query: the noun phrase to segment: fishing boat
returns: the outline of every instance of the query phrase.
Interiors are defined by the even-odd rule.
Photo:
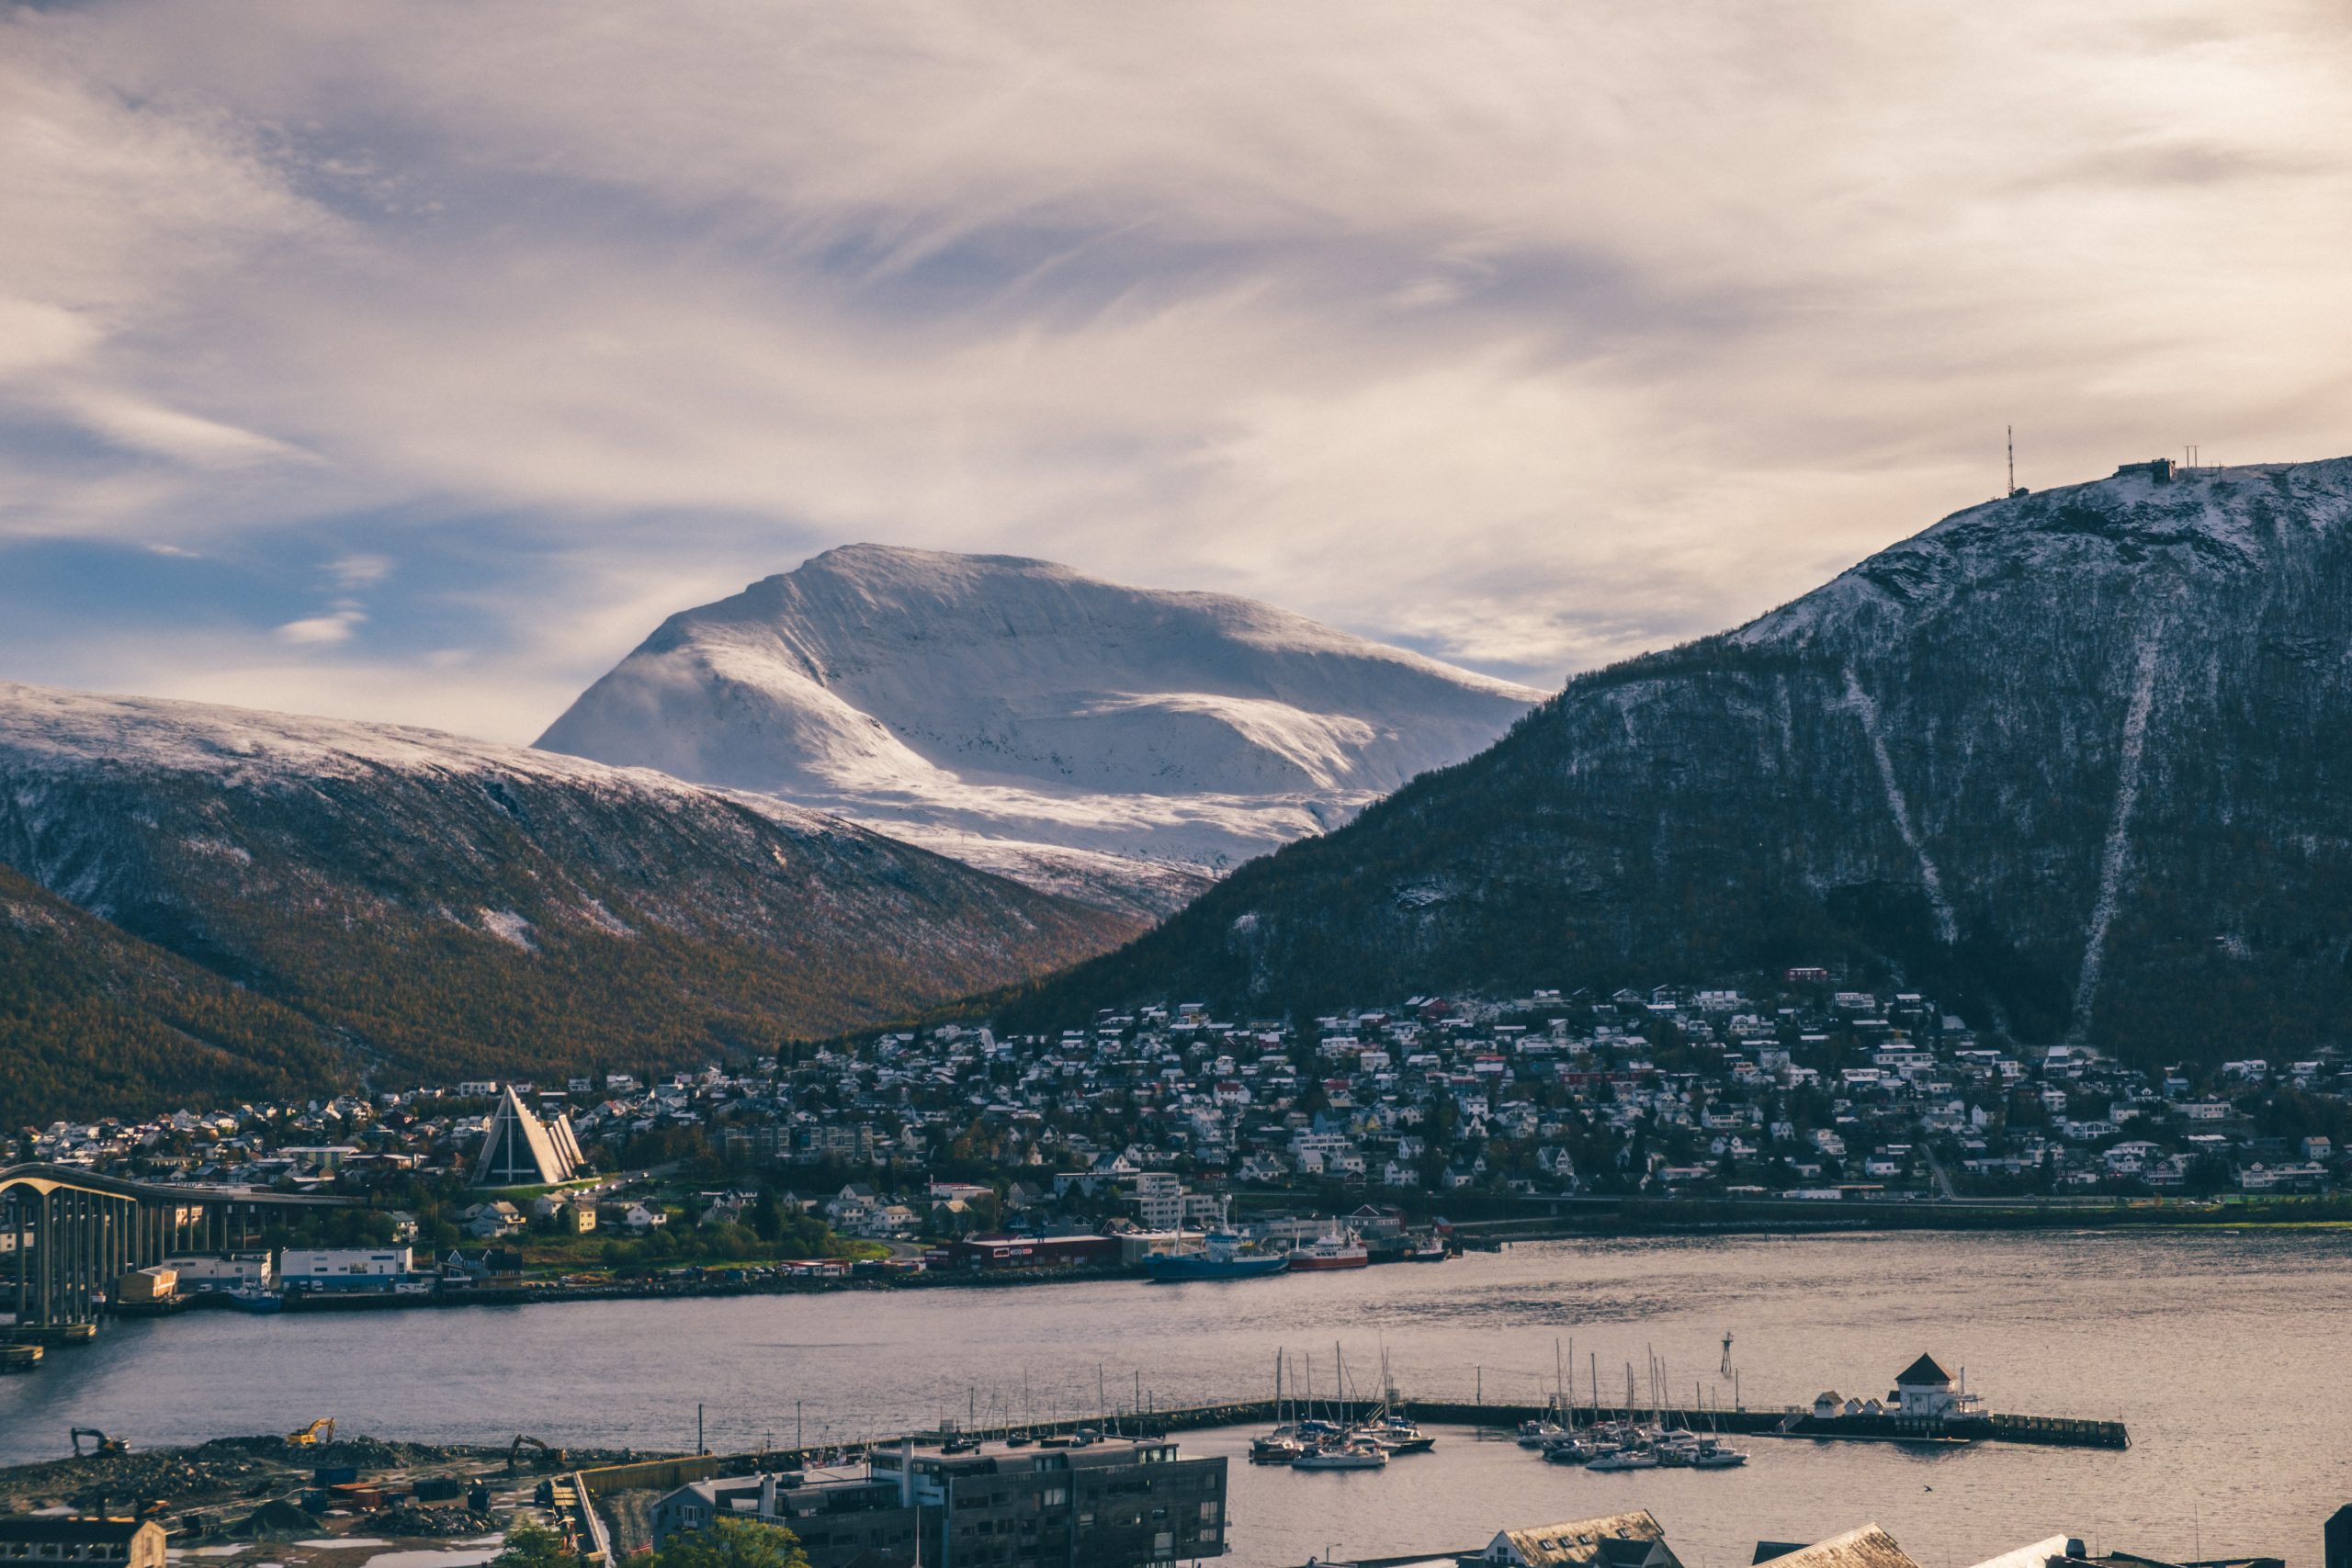
[[[1240,1235],[1222,1226],[1206,1236],[1203,1248],[1150,1254],[1143,1261],[1148,1275],[1155,1281],[1169,1281],[1258,1278],[1281,1272],[1292,1265],[1293,1258],[1281,1253],[1262,1254],[1245,1251]]]
[[[275,1292],[257,1290],[232,1290],[223,1293],[230,1305],[239,1311],[254,1314],[272,1314],[281,1310],[283,1303],[281,1296]]]
[[[1369,1265],[1369,1251],[1351,1229],[1336,1225],[1312,1243],[1294,1250],[1287,1257],[1288,1268],[1294,1271],[1311,1271],[1363,1268]]]
[[[1452,1254],[1444,1240],[1433,1239],[1428,1245],[1412,1248],[1407,1255],[1408,1261],[1415,1263],[1442,1263],[1447,1260]]]

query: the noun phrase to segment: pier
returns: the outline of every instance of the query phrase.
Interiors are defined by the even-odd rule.
[[[1740,1408],[1530,1404],[1415,1400],[1398,1396],[1395,1404],[1422,1422],[1491,1429],[1497,1436],[1515,1436],[1522,1422],[1572,1416],[1579,1427],[1623,1421],[1655,1423],[1692,1432],[1821,1440],[1877,1441],[1927,1445],[1990,1442],[2120,1450],[2131,1447],[2124,1422],[1997,1413],[1977,1420],[1928,1421],[1889,1415],[1817,1416],[1805,1407]],[[1259,1399],[1159,1409],[1119,1408],[1101,1416],[974,1428],[969,1435],[992,1435],[1006,1429],[1066,1435],[1083,1427],[1158,1433],[1272,1423],[1283,1417],[1274,1400]],[[918,1437],[934,1443],[961,1434],[953,1427]],[[1368,1413],[1376,1402],[1354,1401],[1348,1407]]]

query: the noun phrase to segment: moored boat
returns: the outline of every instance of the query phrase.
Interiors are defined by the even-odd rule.
[[[1375,1469],[1385,1467],[1389,1461],[1388,1451],[1366,1441],[1328,1443],[1298,1457],[1291,1464],[1293,1469],[1325,1471]]]
[[[1600,1455],[1589,1461],[1586,1468],[1595,1472],[1656,1469],[1661,1464],[1656,1453],[1631,1448],[1617,1450]]]
[[[1542,1449],[1569,1437],[1567,1430],[1555,1423],[1546,1420],[1530,1420],[1521,1423],[1516,1439],[1520,1447],[1530,1449]]]
[[[1292,1271],[1310,1271],[1362,1268],[1369,1265],[1369,1251],[1351,1229],[1337,1225],[1309,1245],[1292,1250],[1286,1261]]]
[[[1291,1258],[1283,1254],[1261,1254],[1245,1251],[1239,1235],[1227,1228],[1209,1233],[1202,1249],[1150,1254],[1143,1260],[1146,1272],[1156,1281],[1258,1278],[1281,1272],[1292,1265]]]
[[[1309,1444],[1303,1440],[1296,1424],[1285,1423],[1276,1427],[1267,1434],[1252,1440],[1249,1457],[1252,1462],[1267,1464],[1290,1464],[1309,1450]]]
[[[1435,1438],[1422,1430],[1409,1417],[1391,1412],[1362,1427],[1359,1435],[1394,1454],[1419,1453],[1433,1450]]]

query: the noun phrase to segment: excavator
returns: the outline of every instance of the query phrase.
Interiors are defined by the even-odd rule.
[[[128,1442],[122,1439],[110,1438],[98,1429],[75,1427],[71,1429],[71,1438],[75,1457],[80,1457],[123,1453],[128,1451]],[[91,1446],[85,1450],[83,1444],[85,1438],[90,1439]]]
[[[313,1446],[334,1441],[335,1417],[329,1416],[316,1419],[306,1427],[285,1435],[285,1441],[294,1446]]]
[[[565,1450],[553,1448],[537,1438],[519,1434],[514,1438],[506,1461],[506,1472],[511,1475],[520,1468],[520,1457],[526,1447],[537,1450],[534,1461],[535,1466],[545,1471],[561,1468],[568,1459]]]

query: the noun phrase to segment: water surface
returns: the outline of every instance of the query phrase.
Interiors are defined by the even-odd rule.
[[[563,1443],[691,1450],[698,1417],[714,1450],[861,1438],[951,1416],[1062,1415],[1270,1393],[1276,1352],[1328,1395],[1338,1346],[1359,1392],[1373,1388],[1384,1352],[1398,1386],[1425,1397],[1532,1400],[1551,1384],[1571,1338],[1579,1388],[1595,1370],[1612,1398],[1657,1355],[1678,1399],[1730,1400],[1734,1382],[1718,1376],[1724,1334],[1749,1406],[1808,1402],[1818,1390],[1883,1396],[1897,1371],[1928,1350],[2005,1411],[2127,1420],[2136,1446],[2125,1454],[1986,1446],[1955,1453],[1752,1438],[1747,1471],[1586,1475],[1461,1433],[1381,1472],[1299,1474],[1234,1467],[1234,1568],[1470,1546],[1500,1529],[1649,1506],[1693,1568],[1740,1568],[1757,1539],[1809,1540],[1874,1518],[1930,1568],[1959,1568],[2021,1542],[2061,1531],[2161,1558],[2263,1552],[2316,1565],[2322,1520],[2352,1496],[2342,1445],[2352,1382],[2341,1303],[2352,1277],[2352,1240],[2335,1232],[1762,1236],[1535,1244],[1448,1263],[1178,1287],[1111,1282],[978,1292],[905,1292],[264,1317],[213,1313],[108,1325],[93,1348],[54,1351],[40,1372],[0,1381],[0,1463],[63,1454],[70,1426],[95,1426],[143,1448],[229,1433],[286,1431],[329,1414],[347,1431],[427,1440],[504,1441],[519,1431]],[[1245,1434],[1188,1434],[1187,1450],[1238,1453]]]

